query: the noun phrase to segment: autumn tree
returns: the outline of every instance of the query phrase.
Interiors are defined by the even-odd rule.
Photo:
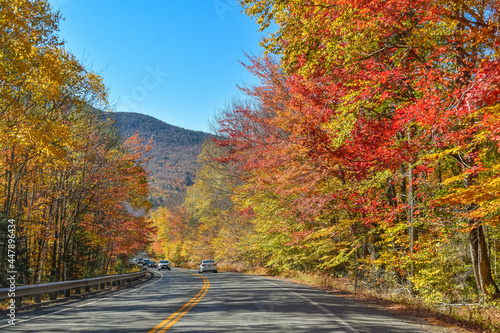
[[[108,111],[107,92],[99,76],[85,68],[72,54],[65,50],[57,35],[60,14],[52,11],[45,0],[17,0],[0,2],[0,48],[2,60],[0,64],[0,208],[0,219],[4,227],[8,219],[15,219],[17,242],[16,247],[19,281],[30,283],[62,279],[65,266],[71,279],[110,271],[117,254],[129,252],[147,242],[145,221],[141,215],[146,213],[149,206],[147,201],[148,189],[141,153],[148,148],[139,145],[136,136],[123,145],[111,125],[96,108]],[[0,256],[4,263],[7,254],[6,229],[1,232]]]
[[[409,238],[404,242],[410,259],[417,248],[419,224],[428,230],[436,229],[427,213],[438,213],[429,209],[429,203],[452,203],[445,200],[435,201],[452,182],[456,187],[458,179],[466,179],[462,186],[468,188],[475,185],[483,164],[476,134],[484,125],[484,117],[498,101],[495,86],[497,76],[497,47],[498,4],[493,1],[464,2],[460,1],[327,1],[297,2],[244,0],[243,4],[248,14],[257,18],[263,29],[275,22],[279,29],[262,42],[269,52],[280,54],[282,66],[287,74],[287,86],[295,97],[283,122],[299,140],[314,164],[332,172],[336,166],[352,180],[371,180],[371,186],[358,193],[359,199],[350,200],[359,204],[358,217],[366,224],[378,224],[388,209],[389,224],[406,224]],[[482,229],[487,220],[467,216],[471,254],[478,289],[485,294],[498,289],[492,278]],[[454,201],[467,215],[479,207],[472,197],[465,201]],[[451,215],[440,215],[456,225],[464,214],[455,212]],[[426,195],[422,186],[430,180],[438,182],[431,188],[437,192]],[[462,169],[457,176],[449,174],[442,167],[453,169],[454,165]],[[366,193],[379,193],[385,183],[385,195],[367,195],[375,200],[367,201]],[[494,140],[484,146],[491,156]],[[408,276],[414,273],[410,262]],[[377,212],[373,207],[384,208]]]

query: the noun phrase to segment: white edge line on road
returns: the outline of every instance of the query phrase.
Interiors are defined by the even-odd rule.
[[[37,319],[43,318],[62,312],[86,306],[111,298],[144,288],[157,283],[161,280],[162,280],[164,276],[159,272],[157,273],[161,275],[160,279],[136,289],[137,288],[134,288],[130,290],[119,292],[110,296],[102,298],[86,303],[66,308],[56,311],[43,315],[26,319],[17,320],[15,321],[16,325],[19,323],[28,322]],[[8,325],[0,326],[0,330],[2,328],[8,327],[10,327],[14,326],[10,324],[6,324]]]
[[[281,286],[280,285],[262,278],[252,277],[254,279],[267,282],[268,283],[279,287],[307,301],[315,306],[324,313],[331,317],[350,333],[359,333],[359,332],[343,320],[318,303],[312,300],[307,297],[297,293],[290,289],[285,287]]]

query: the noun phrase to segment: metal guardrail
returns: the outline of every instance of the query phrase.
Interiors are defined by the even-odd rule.
[[[74,290],[76,294],[80,294],[82,288],[85,288],[85,292],[90,292],[90,287],[96,287],[102,290],[108,285],[121,285],[124,283],[128,283],[143,278],[148,271],[145,269],[138,272],[116,275],[94,278],[69,281],[49,283],[45,284],[21,286],[17,287],[13,290],[9,288],[0,288],[0,300],[15,298],[15,305],[20,307],[23,297],[35,296],[35,302],[37,303],[41,302],[41,294],[49,294],[51,300],[55,300],[59,291],[64,291],[64,297],[69,297],[71,294],[71,290]],[[14,297],[8,295],[14,294]]]

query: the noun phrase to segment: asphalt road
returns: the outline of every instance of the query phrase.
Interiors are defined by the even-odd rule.
[[[2,318],[0,325],[0,332],[141,332],[148,333],[169,331],[174,332],[345,332],[353,333],[364,332],[398,333],[405,332],[427,332],[423,327],[393,317],[389,314],[353,301],[332,295],[316,289],[279,280],[235,273],[205,273],[201,275],[195,271],[174,268],[170,271],[163,271],[156,273],[154,278],[146,283],[135,287],[95,297],[55,305],[32,311],[18,312],[16,326],[5,326],[7,319]]]

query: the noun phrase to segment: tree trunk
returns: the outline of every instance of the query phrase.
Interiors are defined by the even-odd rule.
[[[407,195],[408,213],[409,237],[409,250],[410,254],[413,254],[414,250],[415,237],[414,218],[414,199],[413,176],[413,167],[410,163],[408,166],[408,191]],[[413,258],[411,258],[411,265],[409,273],[409,276],[412,277],[414,276],[414,267]]]
[[[474,219],[470,219],[469,222],[470,231],[469,236],[469,243],[471,251],[472,265],[477,287],[480,293],[484,295],[499,294],[500,291],[493,278],[491,270],[491,265],[483,227],[479,220]],[[469,187],[477,183],[477,174],[469,174],[465,179],[465,187]],[[467,211],[472,211],[477,209],[477,204],[473,203],[467,206]],[[467,161],[469,165],[474,165],[474,163],[470,158]]]
[[[493,278],[491,270],[491,265],[484,233],[483,226],[476,221],[471,221],[470,225],[472,229],[469,234],[469,239],[472,261],[472,265],[477,286],[479,291],[484,295],[491,295],[492,293],[499,294],[500,291]]]

